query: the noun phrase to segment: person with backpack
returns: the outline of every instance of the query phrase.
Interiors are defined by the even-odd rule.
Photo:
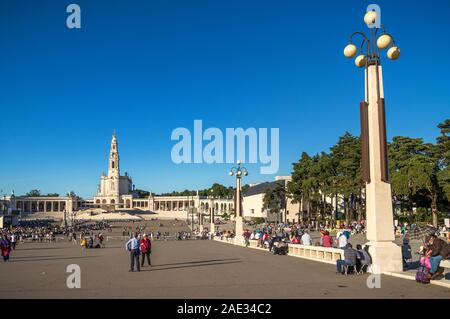
[[[151,261],[150,257],[151,253],[151,242],[147,235],[148,234],[144,234],[142,239],[140,241],[140,249],[142,254],[141,267],[144,267],[145,259],[147,258],[148,265],[151,267]]]
[[[430,274],[430,267],[431,269],[430,261],[430,257],[431,251],[426,248],[422,245],[419,249],[420,260],[419,263],[420,265],[416,273],[415,280],[420,283],[427,284],[430,282],[431,275]]]

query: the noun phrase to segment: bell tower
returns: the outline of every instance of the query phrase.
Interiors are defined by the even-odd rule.
[[[119,156],[118,146],[115,129],[112,138],[110,150],[109,160],[108,177],[112,178],[113,177],[119,179],[120,174],[119,161],[120,161]]]

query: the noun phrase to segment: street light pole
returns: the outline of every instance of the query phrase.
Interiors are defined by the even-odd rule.
[[[386,133],[384,93],[383,89],[382,70],[380,59],[380,50],[388,49],[387,55],[389,59],[394,60],[398,59],[400,55],[400,49],[396,46],[392,36],[384,31],[384,27],[376,27],[379,18],[375,11],[368,11],[363,19],[369,28],[369,34],[368,38],[363,32],[356,32],[351,35],[350,42],[344,50],[344,55],[349,58],[356,56],[358,49],[353,43],[353,36],[360,35],[363,39],[360,46],[360,53],[355,60],[356,67],[365,68],[365,100],[360,103],[361,121],[361,141],[363,180],[366,187],[366,222],[369,251],[372,257],[373,271],[377,273],[386,272],[402,272],[402,264],[401,249],[393,241],[395,241],[393,215],[391,186],[389,182]],[[377,40],[377,35],[381,29],[382,33]]]
[[[213,189],[210,190],[211,194],[211,205],[212,203],[210,214],[210,231],[214,236],[215,230],[214,215],[215,205],[214,200]]]
[[[241,181],[242,175],[248,176],[248,172],[246,168],[241,166],[240,160],[237,160],[237,165],[239,166],[231,168],[229,175],[231,176],[236,175],[236,182],[235,205],[235,244],[244,245],[244,241],[243,232],[244,232],[243,225],[242,206],[241,197]]]

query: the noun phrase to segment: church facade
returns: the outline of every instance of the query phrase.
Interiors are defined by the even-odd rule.
[[[122,177],[120,174],[120,159],[117,138],[115,132],[112,137],[110,148],[108,166],[108,174],[103,173],[100,179],[100,184],[98,185],[97,192],[93,200],[95,206],[113,209],[120,208],[131,208],[131,201],[133,197],[132,180],[130,176],[126,172]]]

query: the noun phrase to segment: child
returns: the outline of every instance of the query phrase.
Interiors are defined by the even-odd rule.
[[[432,250],[426,248],[422,246],[420,246],[419,251],[420,256],[421,254],[420,263],[420,264],[430,270],[431,268],[430,258]]]
[[[403,241],[402,250],[402,254],[403,264],[406,269],[408,266],[407,261],[412,259],[411,248],[410,243],[409,245],[409,240],[408,238],[404,238]]]

